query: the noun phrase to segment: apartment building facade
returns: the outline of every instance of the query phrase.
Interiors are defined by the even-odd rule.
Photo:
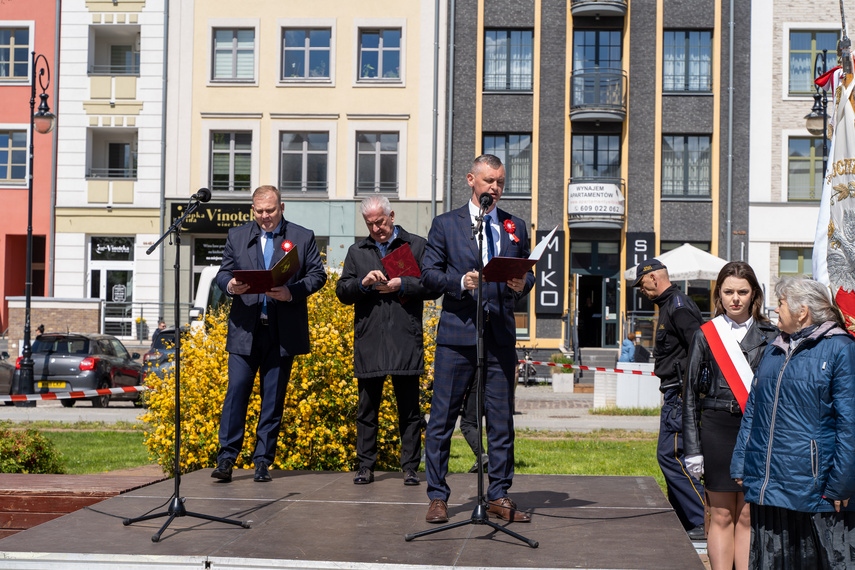
[[[841,35],[840,3],[825,2],[807,6],[797,2],[754,2],[752,18],[751,82],[757,86],[757,96],[751,99],[751,149],[750,220],[752,229],[749,250],[749,259],[767,293],[767,306],[775,306],[774,286],[780,275],[811,274],[814,242],[824,172],[822,137],[813,135],[806,130],[805,119],[815,105],[813,80],[825,66],[828,70],[837,65],[836,47]]]
[[[751,82],[738,80],[748,69],[751,6],[735,2],[660,0],[643,4],[617,0],[571,0],[566,2],[491,0],[452,0],[453,23],[453,119],[450,125],[450,206],[461,206],[471,193],[463,180],[473,157],[485,152],[496,154],[506,163],[507,180],[501,206],[531,223],[530,233],[536,239],[558,225],[558,236],[537,267],[538,282],[534,294],[516,308],[519,343],[547,350],[574,344],[583,347],[617,347],[627,326],[640,327],[649,340],[654,306],[634,292],[622,274],[635,263],[687,243],[726,259],[739,259],[748,238],[748,135],[747,128]],[[688,282],[685,286],[704,311],[710,311],[710,283]]]
[[[6,2],[0,11],[0,100],[3,104],[0,108],[0,191],[3,197],[4,221],[0,230],[0,269],[3,277],[0,281],[0,332],[9,329],[7,297],[25,296],[29,179],[31,166],[33,175],[32,214],[33,253],[31,295],[38,297],[49,295],[51,287],[51,255],[54,245],[52,233],[53,175],[56,130],[47,134],[36,133],[30,138],[30,107],[33,71],[33,51],[40,57],[36,69],[46,71],[40,78],[47,89],[48,103],[55,114],[59,79],[56,28],[60,3],[56,0],[30,0],[26,2]],[[35,107],[40,106],[42,89],[37,85]],[[30,150],[32,142],[34,158],[31,165]]]
[[[194,281],[181,284],[180,298],[189,299],[203,266],[219,264],[228,229],[251,220],[251,191],[262,184],[271,184],[281,189],[287,219],[314,230],[319,247],[333,268],[342,262],[351,243],[368,234],[357,205],[367,195],[380,193],[391,199],[397,222],[413,232],[426,236],[436,203],[442,201],[442,155],[434,156],[443,141],[445,50],[445,6],[431,0],[401,3],[388,0],[350,3],[321,0],[312,3],[265,1],[234,3],[173,2],[170,9],[168,121],[166,141],[165,223],[178,218],[187,208],[189,195],[204,186],[214,195],[184,224],[181,265],[192,268]],[[172,252],[164,256],[164,297],[172,299]]]
[[[134,321],[146,319],[156,326],[157,304],[160,299],[160,250],[149,255],[145,252],[160,234],[164,106],[164,55],[165,3],[161,0],[66,0],[62,2],[60,74],[67,79],[60,85],[58,112],[59,120],[55,215],[56,233],[54,295],[59,298],[93,298],[105,301],[105,333],[132,337],[136,328]]]

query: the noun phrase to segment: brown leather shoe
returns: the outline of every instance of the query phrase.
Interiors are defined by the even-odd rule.
[[[501,519],[513,522],[530,522],[531,518],[529,514],[525,512],[517,510],[517,506],[508,496],[488,502],[488,513],[489,513]]]
[[[447,505],[446,501],[439,499],[435,499],[431,501],[425,520],[429,523],[443,523],[448,521],[447,509]]]

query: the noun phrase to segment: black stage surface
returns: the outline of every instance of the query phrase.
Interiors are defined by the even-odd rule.
[[[517,475],[510,493],[520,509],[532,511],[532,522],[509,524],[510,529],[540,543],[536,549],[485,525],[469,525],[405,542],[404,535],[434,527],[423,520],[427,510],[426,485],[405,487],[400,473],[377,473],[374,484],[359,486],[352,484],[352,473],[332,472],[272,471],[272,483],[254,483],[252,470],[237,470],[231,484],[217,483],[206,469],[182,476],[181,489],[187,511],[253,521],[250,529],[187,517],[176,518],[156,544],[150,538],[164,524],[164,517],[124,527],[121,520],[163,510],[175,487],[171,479],[132,491],[0,540],[0,568],[342,568],[498,568],[703,569],[703,564],[653,477]],[[477,487],[476,475],[450,474],[449,522],[470,519]]]

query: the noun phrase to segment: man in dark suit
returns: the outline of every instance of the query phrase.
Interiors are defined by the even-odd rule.
[[[421,455],[421,417],[419,403],[419,379],[424,373],[423,320],[423,300],[438,297],[420,283],[419,277],[405,276],[389,279],[381,259],[408,245],[420,270],[425,248],[425,239],[409,232],[399,225],[395,225],[394,213],[388,198],[374,194],[361,202],[361,211],[369,233],[368,237],[352,245],[348,251],[336,289],[336,294],[342,303],[355,306],[354,321],[354,374],[358,381],[357,440],[356,448],[359,467],[354,479],[354,484],[368,484],[374,481],[374,470],[377,459],[377,437],[383,386],[387,376],[391,376],[397,403],[401,444],[400,462],[405,485],[416,485],[420,483],[417,472]]]
[[[269,467],[274,462],[286,392],[294,356],[311,352],[308,325],[307,297],[320,289],[327,280],[312,231],[284,219],[280,192],[274,186],[261,186],[253,192],[252,207],[255,220],[229,230],[221,266],[216,278],[218,286],[232,297],[226,345],[229,356],[228,372],[229,380],[220,421],[218,461],[212,477],[227,482],[231,481],[233,466],[242,447],[248,404],[257,371],[260,376],[261,408],[256,430],[257,441],[253,457],[256,483],[270,481]],[[270,268],[292,248],[297,248],[300,268],[285,285],[275,287],[264,294],[246,294],[250,285],[236,280],[232,271]]]
[[[472,189],[471,200],[464,206],[435,218],[429,233],[422,280],[427,287],[444,295],[437,337],[432,406],[425,439],[428,496],[431,501],[426,517],[427,522],[438,523],[447,521],[447,503],[450,493],[446,480],[452,433],[465,395],[474,379],[476,369],[478,260],[480,255],[485,265],[492,255],[507,257],[529,257],[529,239],[525,222],[497,208],[505,182],[505,170],[499,158],[492,155],[483,155],[475,159],[466,181]],[[484,333],[486,368],[485,402],[489,464],[488,511],[495,516],[514,522],[529,522],[529,514],[518,510],[507,494],[512,483],[514,454],[513,395],[514,370],[516,366],[514,305],[534,286],[534,275],[530,270],[524,277],[501,283],[483,283]],[[481,197],[488,193],[494,201],[487,209],[483,227],[484,241],[483,251],[479,253],[477,237],[472,239],[472,226],[479,211]]]

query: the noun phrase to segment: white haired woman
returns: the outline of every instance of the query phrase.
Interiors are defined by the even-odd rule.
[[[849,507],[849,500],[855,490],[855,340],[844,328],[840,314],[832,304],[826,286],[803,277],[782,277],[777,284],[779,327],[782,333],[767,349],[755,375],[731,463],[731,476],[745,488],[745,501],[750,503],[751,539],[749,566],[753,568],[819,569],[823,568],[855,568],[855,504]]]

